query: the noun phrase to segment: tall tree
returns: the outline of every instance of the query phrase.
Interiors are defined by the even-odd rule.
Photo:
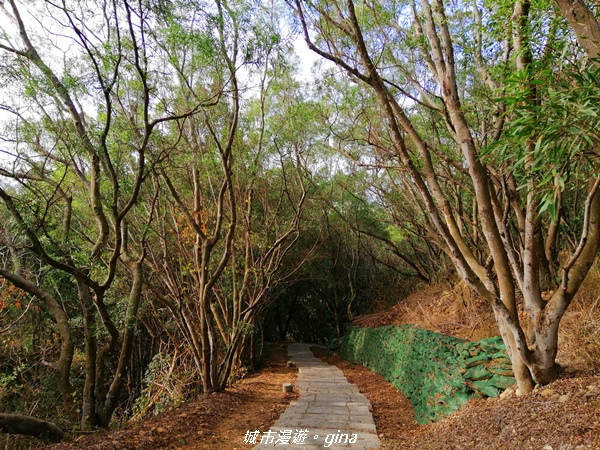
[[[0,48],[4,62],[1,75],[16,95],[2,105],[2,109],[12,115],[12,129],[3,139],[11,158],[3,165],[1,177],[12,181],[0,186],[0,198],[14,225],[11,231],[23,236],[32,252],[47,266],[70,275],[78,288],[85,338],[86,369],[82,403],[82,423],[84,427],[108,424],[120,400],[132,352],[137,312],[141,303],[145,233],[137,234],[138,242],[132,242],[128,219],[136,209],[146,222],[151,220],[154,199],[144,188],[145,179],[165,156],[156,150],[161,128],[169,121],[180,120],[196,113],[195,108],[178,115],[173,115],[166,86],[170,85],[169,74],[162,72],[148,28],[153,15],[145,5],[126,2],[102,2],[92,8],[83,3],[63,4],[40,3],[21,5],[12,0],[0,8],[5,18],[2,25]],[[120,300],[121,291],[114,288],[123,271],[128,272],[128,294]],[[36,296],[34,286],[19,281],[13,273],[5,276]],[[36,27],[30,27],[32,17],[41,18]],[[138,203],[148,194],[146,203]],[[121,304],[125,313],[119,316]]]
[[[544,2],[517,1],[514,5],[461,2],[448,6],[440,0],[372,2],[334,1],[288,1],[296,13],[309,48],[344,70],[351,79],[368,88],[377,102],[381,125],[372,131],[381,143],[373,146],[379,157],[396,165],[395,172],[407,181],[399,193],[426,215],[437,239],[463,279],[491,304],[511,359],[520,389],[528,393],[535,383],[547,383],[555,377],[559,322],[594,261],[600,244],[600,181],[594,156],[599,143],[586,116],[579,121],[580,128],[570,130],[565,123],[540,125],[546,112],[556,111],[558,96],[569,106],[561,114],[575,114],[576,106],[568,90],[556,89],[553,84],[558,78],[574,84],[574,92],[595,92],[591,66],[578,78],[570,77],[577,69],[566,62],[556,76],[549,67],[558,48],[573,52],[578,61],[577,50],[569,47],[564,28]],[[575,245],[561,264],[557,251],[545,253],[544,242],[558,242],[562,253],[569,250],[559,237],[569,234],[568,225],[558,218],[570,216],[562,209],[574,207],[583,219]],[[582,192],[586,202],[574,204],[560,201],[573,192]],[[561,133],[572,138],[571,153],[564,151],[564,140],[554,138]],[[519,315],[520,305],[527,312],[526,319]],[[575,170],[573,157],[582,162]],[[510,27],[499,28],[497,23],[508,23]],[[544,297],[543,291],[552,291],[549,298]]]
[[[214,59],[221,60],[207,76],[213,83],[194,85],[193,80],[197,75],[193,57],[187,58],[188,64],[181,62],[178,71],[190,98],[214,90],[215,106],[201,118],[190,119],[182,130],[176,130],[179,147],[186,149],[160,177],[173,200],[161,203],[161,223],[156,233],[161,245],[149,250],[155,275],[151,286],[161,304],[167,307],[174,322],[192,350],[205,392],[225,389],[234,368],[241,364],[242,355],[251,345],[257,319],[270,298],[269,293],[274,284],[282,278],[280,271],[284,257],[297,239],[303,203],[305,198],[300,153],[287,139],[276,134],[282,122],[268,123],[274,116],[275,102],[269,98],[276,78],[286,71],[274,17],[267,16],[265,10],[242,3],[218,2],[214,2],[215,16],[206,23],[205,42]],[[182,46],[171,51],[178,55],[195,51]],[[243,38],[252,25],[254,34],[250,41]],[[203,17],[199,9],[189,16]],[[242,78],[241,71],[247,71],[251,76]],[[249,91],[254,93],[242,98],[242,94]],[[211,29],[218,30],[213,37]]]
[[[567,21],[572,28],[577,38],[578,42],[591,59],[600,57],[600,21],[596,14],[581,0],[555,0],[556,4]]]

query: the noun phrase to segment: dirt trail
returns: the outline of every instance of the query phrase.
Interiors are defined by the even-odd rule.
[[[420,426],[416,423],[410,402],[380,376],[363,367],[352,364],[335,355],[327,357],[322,349],[319,356],[341,368],[349,381],[359,387],[373,405],[373,414],[383,449],[421,450],[427,448],[434,450],[462,449],[469,450],[519,450],[524,449],[543,450],[600,450],[600,376],[596,374],[572,373],[529,396],[470,401],[465,407],[448,418],[432,424]],[[253,447],[242,443],[246,432],[251,429],[268,430],[296,394],[282,394],[281,383],[295,381],[296,369],[287,367],[286,345],[276,346],[269,366],[259,373],[243,380],[234,388],[202,398],[123,430],[84,436],[75,442],[50,446],[44,449],[120,450],[199,449],[248,450]]]
[[[287,357],[285,353],[285,347],[278,346],[276,358],[271,361],[270,365],[258,374],[247,378],[236,387],[234,392],[239,395],[241,402],[237,405],[229,408],[229,413],[222,417],[212,429],[208,429],[197,437],[199,441],[179,448],[187,450],[211,450],[218,449],[247,450],[253,447],[243,443],[247,431],[259,430],[263,431],[268,430],[287,407],[291,400],[297,398],[297,394],[282,394],[282,384],[286,382],[295,383],[297,375],[297,369],[293,367],[287,367]]]
[[[247,449],[252,447],[243,444],[245,434],[248,429],[268,429],[285,409],[291,400],[297,398],[296,393],[286,394],[282,393],[282,382],[296,382],[297,368],[287,366],[286,344],[273,344],[270,349],[268,365],[261,371],[245,378],[224,392],[211,394],[139,423],[131,424],[119,431],[101,432],[80,436],[76,441],[43,447],[44,450],[70,450],[74,449],[89,450],[149,450],[184,449],[188,450]]]

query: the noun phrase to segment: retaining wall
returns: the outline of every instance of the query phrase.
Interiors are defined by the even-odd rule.
[[[416,328],[410,325],[373,328],[352,328],[340,341],[339,353],[346,359],[354,363],[363,365],[382,376],[404,394],[412,403],[417,421],[422,424],[437,420],[458,409],[470,399],[480,397],[495,397],[503,390],[515,383],[509,359],[506,354],[504,345],[500,337],[488,338],[474,342]]]

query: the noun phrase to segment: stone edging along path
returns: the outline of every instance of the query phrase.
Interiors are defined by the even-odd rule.
[[[312,355],[309,344],[294,343],[288,346],[288,354],[292,363],[296,365],[299,371],[296,386],[300,394],[299,399],[292,402],[270,430],[257,437],[257,450],[276,449],[302,449],[307,450],[327,448],[332,450],[349,448],[358,450],[379,449],[380,445],[370,408],[370,403],[357,387],[349,383],[340,369],[325,363]]]

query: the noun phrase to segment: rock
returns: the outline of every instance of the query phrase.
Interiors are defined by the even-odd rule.
[[[513,387],[509,387],[501,393],[499,397],[502,399],[505,399],[510,397],[514,394],[516,390]]]
[[[541,449],[544,450],[554,450],[552,446],[548,444],[547,444]]]
[[[498,358],[494,358],[494,362],[497,364],[507,365],[512,367],[510,359],[507,357],[502,357]]]
[[[558,400],[560,403],[564,403],[568,401],[570,398],[571,397],[567,394],[563,395],[561,395]]]
[[[554,396],[556,393],[557,392],[552,389],[548,388],[541,390],[540,395],[541,393],[541,396],[546,398]]]
[[[463,389],[455,391],[451,394],[450,398],[452,398],[458,404],[458,408],[466,403],[471,399],[471,395],[467,392],[466,388],[463,388]]]
[[[504,350],[504,346],[502,342],[501,338],[486,338],[488,339],[483,339],[479,342],[482,348],[486,353],[491,354],[495,354],[500,350]]]
[[[491,397],[497,397],[499,392],[499,391],[496,387],[491,385],[488,381],[474,381],[473,386],[476,391],[484,396]]]
[[[513,373],[512,368],[504,366],[488,366],[488,370],[493,374],[500,375],[500,376],[513,377]]]

